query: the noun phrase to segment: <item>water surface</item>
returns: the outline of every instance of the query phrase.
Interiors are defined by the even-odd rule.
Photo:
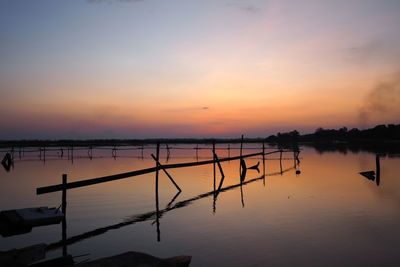
[[[299,164],[296,168],[292,153],[284,154],[281,167],[278,154],[267,155],[264,175],[261,162],[260,171],[248,170],[244,183],[240,186],[239,161],[222,162],[222,166],[225,176],[221,191],[215,199],[213,192],[213,165],[208,165],[168,170],[183,192],[175,198],[177,191],[164,173],[160,172],[159,183],[159,234],[157,230],[155,191],[155,173],[69,190],[67,194],[67,238],[76,238],[67,247],[67,252],[74,256],[88,253],[87,258],[94,259],[130,251],[140,251],[159,257],[170,257],[178,255],[192,255],[192,266],[397,266],[400,259],[398,248],[400,241],[400,191],[399,169],[400,158],[385,156],[380,157],[380,184],[362,177],[358,172],[376,170],[375,154],[362,152],[358,153],[317,153],[313,148],[302,148]],[[87,149],[75,150],[73,160],[57,150],[47,151],[46,158],[37,152],[26,152],[20,157],[16,152],[14,167],[10,172],[0,169],[0,210],[41,206],[58,207],[61,203],[61,192],[36,195],[36,187],[61,183],[61,174],[66,173],[70,182],[156,166],[150,154],[155,152],[154,148],[144,149],[143,158],[141,150],[118,150],[115,154],[109,149],[93,149],[93,157],[89,159]],[[19,248],[39,243],[53,244],[47,254],[48,258],[62,256],[62,247],[59,242],[63,236],[61,224],[33,228],[30,233],[8,237],[0,237],[0,250]],[[210,147],[199,151],[177,148],[193,148],[193,145],[174,145],[168,160],[165,148],[161,152],[162,164],[211,159]],[[238,155],[239,150],[226,150],[227,145],[217,145],[217,153],[219,158]],[[261,148],[261,144],[247,144],[243,154],[262,151],[249,148]],[[245,160],[248,167],[263,159],[259,156]],[[217,167],[216,174],[217,185],[220,180],[220,174]]]

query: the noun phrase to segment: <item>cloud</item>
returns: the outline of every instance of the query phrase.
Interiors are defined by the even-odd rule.
[[[208,106],[203,106],[201,107],[191,107],[177,108],[167,109],[164,111],[169,112],[183,112],[200,111],[206,111],[210,109]]]
[[[391,116],[395,117],[400,118],[400,71],[391,79],[386,81],[382,81],[378,83],[367,93],[361,106],[359,109],[358,116],[361,124],[364,125],[368,124],[370,120],[379,116]]]
[[[129,3],[140,2],[145,0],[87,0],[88,3],[94,3],[92,4],[101,3],[106,3],[110,4],[114,2]]]
[[[231,3],[230,3],[225,4],[229,7],[237,8],[238,9],[248,13],[257,13],[261,11],[261,8],[260,8],[256,6],[251,4],[247,4]]]

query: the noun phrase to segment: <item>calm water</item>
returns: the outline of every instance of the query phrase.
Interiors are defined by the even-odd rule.
[[[384,157],[380,159],[381,176],[380,185],[361,176],[360,171],[375,170],[375,155],[370,153],[344,154],[333,152],[320,154],[311,148],[302,148],[298,169],[302,174],[296,175],[292,153],[285,154],[282,163],[282,175],[278,154],[268,155],[266,159],[266,178],[262,177],[263,169],[260,163],[260,172],[248,170],[244,186],[230,186],[239,184],[239,161],[223,162],[222,167],[226,177],[222,187],[228,189],[220,193],[216,199],[209,192],[213,190],[213,165],[208,165],[168,170],[183,191],[173,200],[177,192],[164,173],[160,172],[159,207],[162,213],[159,222],[159,243],[157,233],[155,193],[155,173],[69,190],[67,197],[67,238],[75,237],[75,242],[67,246],[68,253],[74,256],[89,253],[85,258],[95,259],[128,251],[140,251],[159,257],[170,257],[178,255],[192,255],[192,266],[400,266],[400,222],[400,157]],[[154,149],[145,149],[143,160],[140,150],[118,151],[116,159],[112,157],[111,149],[97,150],[93,150],[93,159],[87,158],[87,150],[74,150],[74,160],[67,160],[65,150],[63,159],[59,158],[59,151],[47,151],[46,160],[39,160],[39,152],[26,152],[20,160],[16,152],[14,168],[10,172],[0,169],[0,210],[41,206],[58,207],[61,203],[61,192],[36,195],[36,187],[61,183],[61,173],[67,173],[69,182],[155,166],[149,154],[154,153]],[[39,243],[53,244],[62,239],[61,224],[33,228],[30,233],[9,237],[0,237],[0,250],[19,248]],[[167,163],[196,161],[195,150],[173,149]],[[55,244],[47,254],[48,258],[62,256],[62,247]],[[211,150],[199,150],[199,160],[210,159]],[[245,159],[248,166],[256,164],[261,158]],[[228,156],[228,150],[216,150],[219,157]],[[166,163],[166,151],[162,150],[162,163]],[[231,150],[230,156],[238,155],[238,150]],[[243,153],[252,153],[260,151],[247,149]],[[217,168],[217,183],[221,179]],[[247,143],[247,147],[260,146]]]

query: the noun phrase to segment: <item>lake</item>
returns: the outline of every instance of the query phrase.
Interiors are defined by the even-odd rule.
[[[376,171],[376,158],[374,153],[364,152],[319,152],[311,147],[300,147],[299,164],[293,159],[293,153],[284,153],[281,162],[279,153],[267,155],[265,162],[265,177],[261,155],[244,159],[248,168],[260,162],[259,171],[249,168],[241,184],[239,160],[221,162],[225,178],[218,194],[214,194],[214,168],[212,164],[167,170],[182,190],[180,195],[165,173],[159,171],[158,220],[156,214],[155,172],[105,183],[67,190],[66,235],[69,244],[64,249],[73,256],[86,255],[75,258],[77,262],[87,259],[92,260],[129,251],[139,251],[163,258],[184,255],[193,256],[191,266],[398,266],[400,261],[399,245],[400,239],[400,157],[391,154],[379,156],[380,181],[371,180],[358,173],[365,171]],[[9,172],[0,168],[0,210],[6,210],[40,206],[57,207],[61,206],[61,192],[36,195],[36,188],[61,183],[62,174],[67,174],[69,182],[154,167],[155,163],[150,155],[155,152],[154,145],[143,150],[130,147],[113,151],[110,147],[94,148],[91,152],[86,148],[74,149],[73,160],[66,150],[48,149],[45,156],[34,148],[26,148],[23,153],[14,152],[14,166]],[[35,227],[28,233],[0,238],[0,251],[43,243],[50,245],[46,255],[48,259],[61,256],[63,252],[62,239],[62,223],[39,227]],[[195,145],[171,145],[169,157],[163,145],[161,151],[161,165],[212,159],[211,146],[201,145],[196,155]],[[227,150],[227,144],[218,144],[216,151],[219,158],[239,155],[238,144],[230,144],[231,150]],[[243,154],[261,152],[261,144],[245,144]],[[216,165],[216,185],[220,184],[221,174]]]

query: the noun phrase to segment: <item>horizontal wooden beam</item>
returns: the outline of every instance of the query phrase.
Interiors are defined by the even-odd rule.
[[[59,184],[37,188],[36,192],[39,196],[39,194],[43,194],[60,191],[64,189],[69,189],[82,187],[112,181],[145,174],[153,172],[157,170],[157,167],[148,168],[129,172],[112,175],[73,182],[70,182],[64,185],[63,184]],[[214,162],[214,160],[204,160],[206,161],[191,162],[171,164],[163,165],[164,169],[178,168],[203,165],[210,164]],[[241,156],[230,157],[226,158],[222,158],[217,161],[221,162],[235,160],[242,158],[252,157],[264,154],[260,152],[258,153],[254,153]],[[279,150],[265,153],[265,155],[270,154],[281,152]]]

